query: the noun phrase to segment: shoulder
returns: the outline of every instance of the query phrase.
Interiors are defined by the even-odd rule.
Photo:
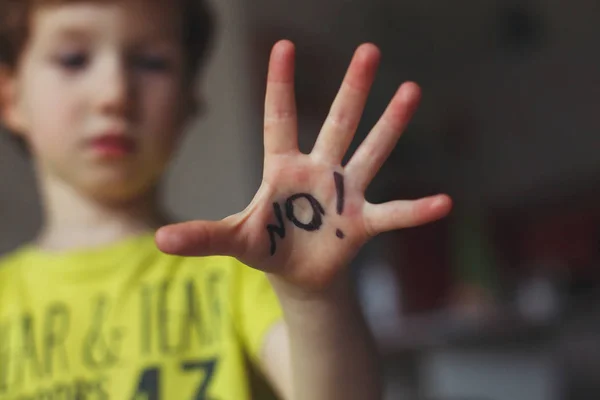
[[[28,246],[23,246],[18,248],[1,255],[0,256],[0,271],[8,269],[23,263],[27,257],[28,251]]]
[[[18,275],[18,271],[22,269],[22,267],[28,264],[28,256],[29,252],[27,246],[23,246],[1,255],[0,256],[0,283],[9,285],[13,278]]]

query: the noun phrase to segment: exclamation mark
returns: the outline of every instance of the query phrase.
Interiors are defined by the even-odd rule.
[[[337,172],[334,172],[334,178],[336,189],[337,199],[336,210],[338,215],[342,215],[344,207],[344,179],[343,175]],[[338,228],[336,231],[336,236],[341,239],[345,237],[344,233]]]

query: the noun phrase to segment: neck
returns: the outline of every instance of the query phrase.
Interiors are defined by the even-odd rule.
[[[70,186],[56,178],[46,177],[39,183],[43,202],[45,221],[42,229],[36,241],[37,246],[48,251],[65,251],[106,245],[135,236],[152,232],[166,223],[166,219],[160,209],[156,187],[134,198],[121,202],[112,202],[102,201],[78,192]]]

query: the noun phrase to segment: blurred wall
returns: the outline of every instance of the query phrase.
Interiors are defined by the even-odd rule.
[[[484,198],[493,206],[512,207],[524,201],[543,202],[550,196],[567,196],[593,186],[600,189],[600,168],[597,108],[600,91],[600,53],[595,50],[600,34],[600,17],[597,0],[570,2],[555,0],[462,0],[451,2],[431,0],[390,2],[386,0],[331,0],[326,2],[309,0],[299,3],[282,3],[275,0],[258,0],[251,12],[253,35],[266,36],[265,44],[280,36],[295,39],[299,46],[299,102],[305,119],[321,121],[342,77],[353,50],[360,42],[371,41],[382,47],[382,65],[365,113],[365,121],[358,135],[364,135],[382,111],[399,82],[413,79],[423,86],[423,102],[409,130],[375,182],[381,191],[404,185],[414,179],[435,182],[461,198]],[[307,133],[306,142],[312,142],[316,130]],[[265,58],[266,46],[256,57]],[[522,9],[529,15],[518,15]]]
[[[600,148],[600,121],[597,117],[600,94],[600,52],[595,51],[600,35],[600,16],[597,2],[586,0],[568,3],[554,0],[540,1],[521,2],[531,5],[532,14],[539,22],[539,38],[533,40],[539,42],[523,49],[497,47],[495,51],[484,53],[477,62],[466,66],[458,76],[456,89],[462,88],[461,99],[473,118],[478,151],[474,156],[480,173],[477,183],[493,204],[512,205],[529,200],[539,203],[548,198],[587,194],[591,187],[600,192],[600,158],[597,153]]]
[[[262,104],[254,102],[252,76],[248,65],[249,55],[243,39],[247,36],[247,20],[245,16],[245,3],[241,0],[219,0],[208,2],[214,5],[218,20],[218,35],[215,49],[206,75],[202,81],[199,91],[203,96],[206,112],[191,129],[187,139],[183,144],[180,155],[175,161],[169,175],[165,189],[167,206],[178,214],[187,218],[198,218],[217,219],[241,210],[247,205],[258,188],[262,174]]]
[[[34,179],[27,161],[22,158],[14,146],[3,133],[0,137],[0,253],[6,252],[30,237],[36,229],[40,220],[39,210],[34,185]]]

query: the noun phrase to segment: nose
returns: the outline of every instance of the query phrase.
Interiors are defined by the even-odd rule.
[[[126,62],[118,57],[111,57],[106,59],[98,68],[98,77],[93,89],[94,93],[95,103],[97,110],[103,114],[120,117],[130,117],[132,97],[132,84],[127,67]]]

